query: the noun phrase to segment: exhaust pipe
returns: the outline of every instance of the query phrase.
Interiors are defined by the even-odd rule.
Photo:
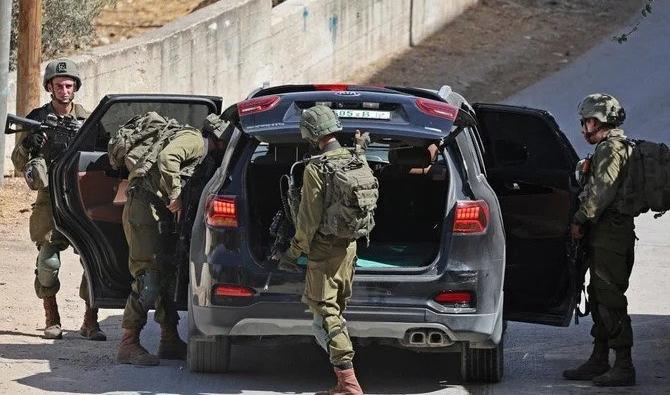
[[[409,333],[409,344],[415,346],[424,346],[426,343],[426,334],[422,331],[413,331]]]
[[[454,343],[444,332],[438,329],[427,328],[425,329],[416,329],[408,331],[406,339],[410,346],[421,347],[444,347],[449,346]]]
[[[427,338],[427,342],[429,346],[440,346],[444,345],[445,341],[445,337],[443,333],[440,331],[430,331]]]

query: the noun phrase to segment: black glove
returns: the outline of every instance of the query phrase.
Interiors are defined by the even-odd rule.
[[[38,150],[42,148],[46,142],[46,136],[42,133],[31,133],[30,135],[26,136],[22,142],[23,147],[29,150]]]

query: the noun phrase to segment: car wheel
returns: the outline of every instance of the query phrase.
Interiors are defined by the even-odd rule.
[[[464,380],[470,382],[478,382],[495,383],[500,381],[503,375],[504,365],[503,351],[504,349],[502,338],[500,342],[495,348],[489,349],[471,349],[466,345],[461,355],[461,373]]]
[[[223,336],[217,336],[212,339],[202,340],[197,340],[189,338],[188,345],[187,365],[192,372],[220,373],[224,373],[229,370],[231,349],[230,338]]]
[[[198,338],[194,335],[198,332],[193,318],[191,293],[189,288],[188,299],[188,322],[189,332],[187,354],[187,366],[193,372],[220,373],[224,373],[229,370],[231,353],[231,343],[229,338],[225,336],[219,336],[208,338]]]

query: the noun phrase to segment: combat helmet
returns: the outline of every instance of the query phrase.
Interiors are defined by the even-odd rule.
[[[226,129],[230,126],[230,122],[226,121],[216,114],[213,113],[208,115],[204,121],[202,131],[203,136],[207,138],[212,137],[216,139],[221,139]]]
[[[76,65],[71,59],[57,59],[48,63],[45,69],[43,83],[44,90],[47,90],[47,84],[52,78],[60,76],[69,77],[75,80],[75,91],[79,90],[81,86],[81,79]]]
[[[331,108],[323,105],[317,105],[303,111],[300,123],[300,130],[302,138],[309,141],[313,144],[316,145],[321,137],[338,132],[342,130],[342,125],[338,117]]]
[[[617,99],[610,95],[599,93],[594,93],[585,97],[580,104],[578,114],[582,119],[595,118],[601,122],[617,126],[623,124],[626,116],[625,111]]]

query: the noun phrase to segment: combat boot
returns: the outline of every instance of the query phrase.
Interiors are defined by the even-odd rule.
[[[100,328],[98,321],[98,308],[90,308],[89,304],[87,303],[84,317],[84,321],[80,329],[80,335],[85,338],[89,340],[98,341],[104,341],[107,339],[106,335]]]
[[[632,361],[631,352],[631,348],[622,348],[620,349],[616,349],[616,358],[613,368],[609,370],[605,373],[594,378],[593,381],[594,385],[606,387],[625,386],[635,386],[635,370]]]
[[[353,368],[345,369],[339,369],[335,367],[334,369],[337,379],[337,385],[329,391],[323,392],[319,392],[315,395],[362,395],[364,394],[358,382]]]
[[[55,296],[51,296],[43,298],[43,305],[44,307],[46,320],[44,332],[44,337],[47,339],[62,339],[62,332],[60,318],[56,298]]]
[[[161,339],[160,339],[158,355],[160,359],[170,359],[185,360],[187,353],[187,345],[179,337],[176,324],[172,325],[161,325]]]
[[[128,364],[144,366],[154,366],[159,365],[160,361],[157,357],[151,354],[141,346],[139,340],[140,330],[124,328],[123,331],[121,343],[120,343],[117,355],[117,362],[123,364]]]
[[[568,369],[563,372],[563,377],[569,380],[592,380],[597,376],[601,375],[610,369],[609,360],[609,353],[608,342],[600,340],[595,340],[592,354],[586,362],[575,369]]]

